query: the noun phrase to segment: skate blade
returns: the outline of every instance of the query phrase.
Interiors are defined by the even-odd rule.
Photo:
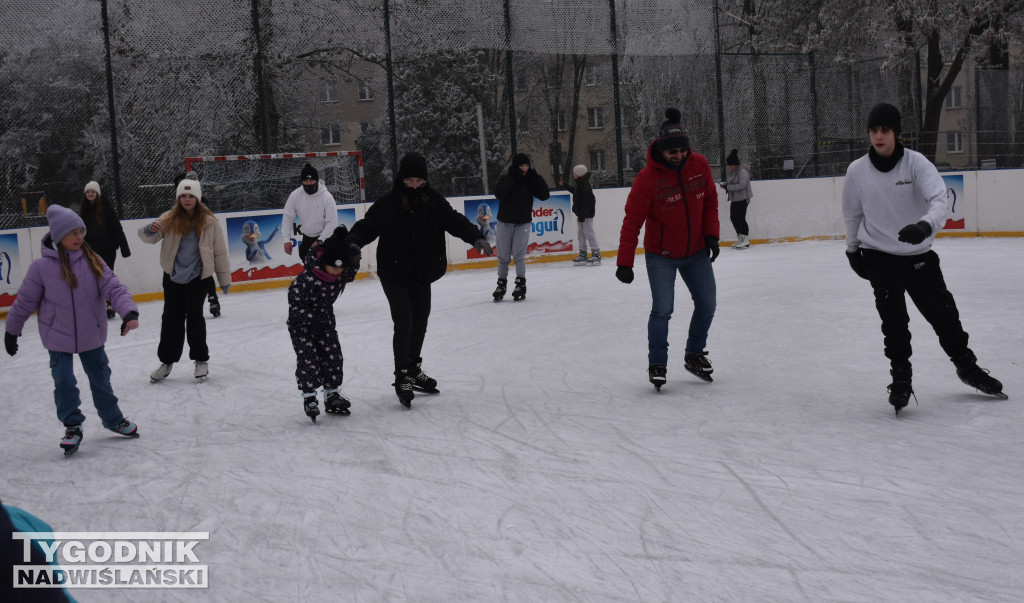
[[[420,393],[435,394],[439,394],[441,391],[436,388],[424,388],[420,386],[413,385],[413,390]]]
[[[315,425],[316,421],[317,423],[316,417],[317,419],[317,415],[307,415]]]
[[[78,450],[78,446],[76,446],[72,448],[65,448],[64,446],[60,446],[64,449],[64,458],[69,457],[73,455]]]
[[[209,376],[203,376],[199,377],[195,377],[195,381],[198,383],[202,383],[206,381],[208,377]]]
[[[411,409],[412,403],[412,401],[410,400],[399,399],[400,404],[405,408],[407,409]]]
[[[332,414],[336,415],[347,416],[351,414],[351,411],[347,408],[343,409],[331,410],[324,410],[328,414]]]
[[[656,392],[660,392],[661,388],[664,385],[660,383],[655,383],[654,386],[656,390]]]
[[[697,377],[706,382],[713,382],[713,379],[710,374],[701,373],[690,368],[683,366],[687,371]]]
[[[996,398],[1004,400],[1009,400],[1008,395],[1002,392],[1001,392],[993,394],[988,394]]]

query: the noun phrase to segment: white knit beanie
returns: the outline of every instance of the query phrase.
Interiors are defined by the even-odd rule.
[[[190,194],[196,197],[200,202],[202,199],[202,192],[200,183],[197,180],[183,179],[178,184],[175,197],[176,200],[185,194]]]
[[[577,177],[583,177],[588,171],[588,169],[585,165],[581,164],[575,166],[571,172]]]
[[[91,190],[96,192],[98,196],[101,195],[101,189],[99,184],[95,181],[91,181],[86,184],[83,192],[87,192]]]

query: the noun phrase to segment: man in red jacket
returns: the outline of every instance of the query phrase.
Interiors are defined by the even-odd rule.
[[[646,224],[644,242],[645,260],[653,301],[648,324],[649,359],[649,379],[658,390],[666,382],[668,351],[668,323],[673,312],[675,274],[679,273],[690,292],[694,304],[684,356],[684,368],[705,381],[712,382],[712,368],[704,349],[716,307],[716,282],[711,264],[719,255],[718,195],[708,162],[705,157],[690,150],[688,133],[682,124],[680,111],[673,108],[665,111],[667,119],[662,125],[658,136],[649,148],[646,165],[636,177],[627,200],[618,251],[616,277],[626,284],[633,282],[633,266],[641,227]]]

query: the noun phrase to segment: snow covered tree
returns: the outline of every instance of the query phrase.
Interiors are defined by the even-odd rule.
[[[748,49],[759,52],[776,51],[815,51],[819,56],[843,62],[856,62],[859,58],[876,56],[881,51],[887,58],[886,67],[907,63],[922,54],[926,67],[923,96],[924,108],[920,150],[934,160],[940,116],[945,98],[966,61],[972,58],[984,65],[1000,65],[1007,43],[1024,35],[1024,0],[865,0],[857,3],[844,0],[820,0],[809,4],[801,0],[734,0],[723,5],[723,13],[740,12],[748,27]]]

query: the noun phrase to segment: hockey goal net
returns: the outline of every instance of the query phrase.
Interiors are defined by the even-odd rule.
[[[204,202],[215,211],[246,211],[256,209],[277,209],[283,207],[288,195],[301,185],[299,174],[306,163],[311,164],[318,172],[321,181],[339,204],[366,202],[363,158],[362,151],[317,152],[191,157],[185,159],[185,172],[202,183]]]

